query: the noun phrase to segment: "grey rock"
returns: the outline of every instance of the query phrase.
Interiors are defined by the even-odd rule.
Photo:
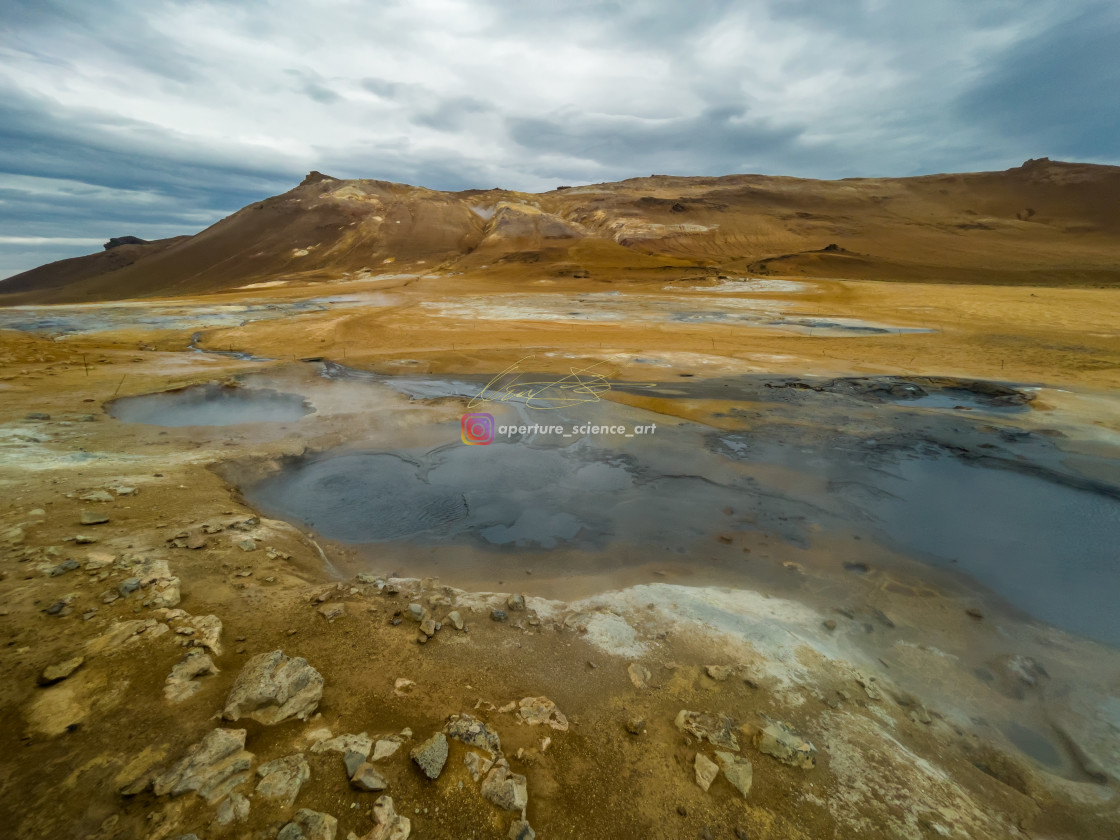
[[[174,797],[191,791],[195,792],[212,804],[217,802],[248,777],[246,772],[250,767],[254,756],[244,750],[246,731],[215,729],[200,742],[190,748],[184,758],[153,780],[153,790],[157,796],[170,795]]]
[[[126,596],[140,590],[140,579],[136,577],[131,577],[122,581],[118,586],[118,593],[122,596]]]
[[[424,619],[426,612],[423,606],[418,603],[409,603],[407,611],[407,616],[416,622],[420,622]]]
[[[236,679],[225,706],[223,718],[235,721],[246,715],[267,726],[293,717],[305,720],[315,711],[322,696],[324,678],[301,657],[290,658],[278,650],[255,656],[248,661]]]
[[[361,766],[366,762],[367,756],[358,751],[347,751],[343,758],[343,761],[346,772],[347,778],[352,778]]]
[[[504,610],[494,609],[491,613],[491,617],[493,621],[498,622],[504,622],[507,620],[508,616]]]
[[[337,819],[331,815],[306,809],[300,809],[289,823],[283,826],[277,836],[276,840],[335,840],[337,829]]]
[[[740,749],[738,741],[734,733],[736,726],[735,721],[723,714],[704,713],[686,710],[681,710],[675,720],[675,724],[678,729],[688,733],[701,740],[705,739],[715,746],[735,751]]]
[[[164,694],[167,700],[174,703],[182,702],[197,693],[203,686],[197,681],[198,677],[216,674],[218,670],[209,656],[201,648],[194,648],[187,653],[172,669],[165,681]]]
[[[499,736],[483,722],[469,714],[451,716],[444,730],[447,736],[468,745],[483,749],[494,755],[501,753],[501,745]]]
[[[523,813],[528,801],[527,784],[526,778],[522,775],[511,773],[507,762],[503,759],[488,773],[481,786],[481,793],[484,798],[503,809]]]
[[[761,752],[771,756],[788,765],[805,769],[812,769],[816,764],[816,747],[787,724],[770,720],[755,736],[755,747]]]
[[[48,574],[52,577],[60,576],[76,569],[80,568],[80,564],[75,560],[69,557],[68,559],[57,565],[52,568]]]
[[[74,673],[84,662],[84,656],[78,655],[55,665],[49,666],[43,670],[38,679],[38,684],[44,686],[51,685],[65,679]]]
[[[310,767],[302,754],[297,753],[261,765],[257,771],[261,779],[256,788],[256,795],[279,801],[285,807],[292,807],[302,786],[310,777]]]
[[[114,496],[105,490],[96,490],[78,497],[83,501],[97,502],[104,503],[114,501]]]
[[[90,511],[82,511],[80,517],[80,525],[90,525],[105,524],[111,520],[108,515],[102,513]]]
[[[729,752],[716,750],[716,757],[727,779],[741,794],[744,798],[748,797],[753,781],[753,765],[749,760]]]
[[[389,784],[372,763],[363,762],[351,777],[350,781],[352,786],[358,790],[371,792],[384,790]]]
[[[448,742],[446,736],[441,732],[437,732],[424,742],[413,749],[410,753],[411,758],[421,769],[429,779],[434,780],[440,775],[448,757]]]
[[[25,420],[42,421],[50,420],[50,414],[41,412],[31,412],[25,415]]]
[[[98,538],[91,535],[83,535],[79,534],[74,537],[74,543],[81,545],[93,544],[98,542]]]
[[[249,800],[241,794],[234,792],[219,805],[214,822],[216,826],[227,826],[237,822],[243,822],[248,818],[250,807]]]
[[[719,773],[719,766],[702,753],[698,752],[695,757],[694,764],[694,770],[696,783],[705,791],[708,791],[712,783]]]
[[[512,822],[509,831],[507,835],[510,840],[535,840],[536,834],[527,821],[519,819]]]

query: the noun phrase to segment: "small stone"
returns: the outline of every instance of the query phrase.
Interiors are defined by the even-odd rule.
[[[511,773],[507,762],[503,759],[488,773],[481,786],[481,793],[484,798],[503,809],[523,813],[527,805],[528,795],[526,778],[522,775]]]
[[[358,770],[366,761],[367,755],[357,751],[348,751],[343,758],[344,765],[347,777],[352,778]]]
[[[468,751],[464,758],[464,762],[470,775],[475,782],[478,782],[480,778],[486,774],[493,765],[493,761],[485,758],[472,751]]]
[[[392,798],[386,795],[381,795],[377,800],[372,810],[372,814],[376,825],[375,829],[364,837],[363,840],[408,840],[411,828],[410,819],[399,815],[395,811]]]
[[[459,611],[452,611],[445,617],[445,623],[449,623],[456,630],[461,632],[464,628],[464,623]]]
[[[825,629],[831,632],[835,630],[837,626],[837,622],[832,619],[827,619],[822,622]]]
[[[688,733],[699,739],[707,739],[712,745],[734,751],[738,751],[740,747],[735,734],[736,722],[724,714],[703,713],[694,711],[681,710],[675,720],[675,724],[678,729]]]
[[[964,612],[970,617],[976,620],[981,620],[985,617],[979,609],[973,608],[969,608]]]
[[[236,547],[246,552],[251,552],[257,550],[258,547],[256,541],[249,537],[245,537],[236,542]]]
[[[25,415],[25,420],[42,421],[50,420],[51,414],[40,412],[32,412]]]
[[[76,535],[73,539],[76,544],[83,545],[98,543],[98,538],[90,535]]]
[[[381,791],[387,787],[388,783],[372,764],[364,761],[357,769],[350,779],[351,785],[358,790],[369,792]]]
[[[696,783],[705,791],[708,791],[712,783],[719,773],[719,769],[718,765],[703,754],[698,752],[696,755],[694,763],[694,770]]]
[[[118,587],[118,591],[122,596],[126,596],[140,589],[140,579],[136,577],[131,577],[122,581]]]
[[[914,721],[927,725],[932,725],[932,718],[927,709],[923,706],[918,706],[909,712],[910,716]]]
[[[524,611],[526,607],[524,595],[518,594],[512,594],[507,599],[507,606],[510,611]]]
[[[424,742],[416,747],[410,752],[410,756],[429,779],[436,780],[442,771],[447,759],[449,750],[446,736],[441,732],[437,732]]]
[[[60,576],[76,569],[80,568],[80,564],[75,560],[69,557],[68,559],[52,568],[48,574],[52,577]]]
[[[506,611],[498,609],[491,610],[491,619],[496,622],[505,622],[508,617]]]
[[[567,719],[554,702],[543,696],[523,698],[519,703],[519,716],[527,723],[531,725],[540,725],[545,724],[559,731],[567,731],[570,726]]]
[[[512,822],[509,831],[507,835],[510,840],[535,840],[536,834],[527,821],[519,819]]]
[[[400,749],[400,742],[393,739],[380,739],[374,745],[371,761],[377,761],[395,754]]]
[[[337,619],[346,614],[346,608],[344,604],[337,602],[324,604],[319,606],[317,610],[329,623],[333,623]]]
[[[91,552],[88,556],[83,568],[87,571],[98,571],[113,564],[116,559],[115,555],[101,552]]]
[[[643,735],[646,731],[646,723],[645,719],[638,717],[631,717],[626,723],[626,728],[627,732],[633,735]]]
[[[421,632],[425,637],[430,638],[434,636],[438,629],[437,623],[429,618],[422,621],[419,628]]]
[[[84,657],[79,655],[55,665],[49,666],[43,670],[38,679],[38,684],[44,686],[51,685],[65,679],[75,672],[84,662]]]
[[[718,681],[724,681],[730,677],[734,671],[734,667],[726,665],[710,665],[705,668],[706,674],[712,679]]]
[[[628,674],[631,681],[634,686],[639,689],[643,689],[647,688],[652,675],[648,668],[638,663],[631,663],[628,667]]]
[[[90,511],[82,511],[80,517],[80,525],[92,525],[109,523],[110,519],[106,514]]]
[[[115,501],[113,495],[104,490],[96,490],[78,497],[83,501],[100,502],[102,503]]]

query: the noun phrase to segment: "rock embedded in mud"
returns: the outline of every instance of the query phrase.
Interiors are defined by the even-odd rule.
[[[303,784],[310,778],[310,767],[302,754],[298,753],[274,760],[260,766],[257,771],[261,779],[256,788],[256,795],[276,800],[288,809],[293,805]]]
[[[724,681],[730,677],[734,672],[734,666],[724,665],[710,665],[705,668],[706,675],[715,681]]]
[[[491,613],[491,619],[496,622],[505,622],[508,617],[506,611],[498,609],[494,609]]]
[[[49,666],[45,668],[38,678],[38,684],[42,686],[52,685],[65,679],[71,675],[83,664],[85,660],[84,656],[78,655],[55,665]]]
[[[712,783],[719,773],[719,766],[702,753],[698,752],[695,757],[694,766],[695,781],[704,791],[708,791]]]
[[[675,720],[676,727],[683,732],[688,733],[701,740],[707,739],[713,746],[721,747],[737,752],[740,748],[739,744],[734,732],[737,727],[736,722],[727,715],[681,710]]]
[[[276,840],[335,840],[337,831],[337,819],[331,815],[306,809],[300,809],[289,823],[282,827],[276,836]]]
[[[522,819],[512,821],[507,837],[511,840],[535,840],[536,834],[528,822]]]
[[[365,732],[357,734],[344,734],[334,737],[330,736],[329,730],[324,730],[327,736],[318,741],[311,747],[310,751],[315,754],[324,753],[330,751],[341,753],[345,756],[349,753],[358,753],[364,760],[369,754],[373,745],[373,739]]]
[[[105,503],[114,501],[114,497],[108,492],[104,490],[95,490],[78,497],[83,501]]]
[[[102,513],[91,511],[82,511],[80,517],[80,525],[92,525],[105,524],[110,522],[109,516]]]
[[[626,723],[625,727],[627,732],[633,735],[643,735],[646,731],[646,722],[644,718],[632,717]]]
[[[173,797],[193,791],[211,804],[218,802],[248,777],[247,771],[252,764],[253,755],[244,750],[246,730],[234,730],[214,729],[200,742],[190,748],[184,758],[153,780],[153,790],[157,796],[169,795]]]
[[[524,776],[510,772],[508,762],[502,758],[488,773],[481,786],[481,793],[483,797],[492,803],[505,810],[523,813],[528,801],[527,781]]]
[[[430,780],[436,780],[442,771],[448,756],[448,744],[447,737],[441,732],[437,732],[427,740],[416,747],[410,752],[410,756]]]
[[[627,669],[629,678],[635,688],[642,689],[646,689],[652,676],[650,670],[639,663],[631,663]]]
[[[741,794],[746,799],[753,783],[753,766],[749,759],[741,757],[729,752],[717,750],[716,756],[726,778]]]
[[[301,657],[289,658],[278,650],[252,657],[238,675],[226,703],[223,715],[224,719],[236,721],[243,717],[249,717],[263,724],[271,725],[294,717],[305,721],[315,710],[322,696],[324,677]]]
[[[567,731],[570,726],[567,719],[554,702],[543,696],[523,698],[519,703],[518,713],[525,722],[531,725],[540,725],[545,724],[559,731]]]
[[[755,736],[755,747],[761,752],[771,756],[788,765],[805,769],[815,768],[817,751],[814,745],[786,723],[769,721]]]

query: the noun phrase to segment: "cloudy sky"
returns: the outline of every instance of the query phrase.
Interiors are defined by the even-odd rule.
[[[4,0],[0,21],[0,278],[51,260],[98,250],[107,237],[128,234],[149,238],[194,232],[252,201],[287,190],[313,168],[340,177],[372,177],[446,189],[498,186],[532,191],[651,174],[722,174],[748,172],[830,178],[1004,169],[1033,157],[1120,164],[1120,3],[1094,0],[573,0],[547,4],[521,0],[99,0]]]

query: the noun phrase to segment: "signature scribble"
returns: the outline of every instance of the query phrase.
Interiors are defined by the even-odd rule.
[[[529,355],[515,362],[491,379],[478,395],[467,404],[469,409],[488,402],[523,402],[526,407],[543,410],[564,408],[585,403],[600,401],[600,395],[611,391],[611,386],[605,375],[592,371],[604,362],[581,368],[571,367],[569,375],[559,379],[546,381],[522,381],[520,367],[526,361],[536,357]],[[656,387],[651,383],[643,387]]]

